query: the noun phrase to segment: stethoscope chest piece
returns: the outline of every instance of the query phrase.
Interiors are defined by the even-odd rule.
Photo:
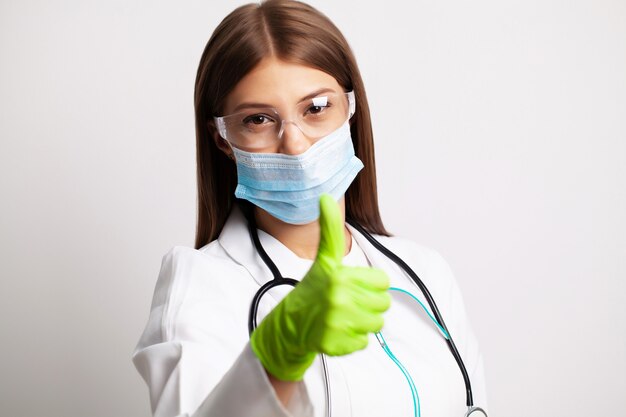
[[[482,408],[473,406],[472,407],[468,407],[468,411],[466,413],[464,417],[487,417],[486,413]]]

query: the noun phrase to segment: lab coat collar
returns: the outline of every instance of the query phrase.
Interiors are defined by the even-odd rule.
[[[218,238],[219,243],[233,260],[245,268],[260,286],[273,278],[271,273],[258,254],[251,239],[248,229],[247,221],[240,208],[235,204],[232,208],[231,212]]]
[[[362,249],[366,257],[372,266],[377,268],[386,269],[393,266],[391,264],[395,265],[381,252],[374,247],[366,238],[366,237],[353,227],[350,224],[346,223],[346,225],[358,246]],[[374,235],[375,238],[380,241],[380,236]]]
[[[260,286],[273,279],[271,272],[258,254],[253,244],[248,231],[247,221],[238,206],[234,205],[222,231],[217,240],[233,260],[244,267],[251,275]],[[354,238],[355,241],[362,250],[372,266],[385,269],[395,266],[390,264],[390,261],[367,240],[363,235],[350,225],[346,223],[348,229]]]

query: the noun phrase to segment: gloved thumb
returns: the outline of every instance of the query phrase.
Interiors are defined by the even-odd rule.
[[[320,239],[317,256],[317,261],[321,260],[332,265],[339,265],[342,261],[345,249],[345,241],[344,226],[339,205],[330,194],[322,194],[319,201],[320,215],[319,219],[320,229]]]

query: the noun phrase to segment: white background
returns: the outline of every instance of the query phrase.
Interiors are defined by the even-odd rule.
[[[388,229],[440,251],[451,264],[465,295],[468,310],[484,352],[492,417],[616,415],[626,409],[626,283],[626,1],[372,1],[312,1],[336,23],[352,45],[363,74],[370,101],[375,132],[381,209]],[[219,1],[1,1],[0,9],[0,415],[13,416],[150,416],[147,389],[129,360],[146,320],[162,255],[173,245],[193,245],[196,214],[193,88],[199,57],[214,27],[238,2]]]

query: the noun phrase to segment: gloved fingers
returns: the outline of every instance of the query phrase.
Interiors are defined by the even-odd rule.
[[[330,266],[340,265],[345,251],[345,243],[344,224],[339,206],[332,196],[328,194],[322,194],[319,201],[320,215],[319,219],[320,227],[320,239],[316,261],[322,261]]]
[[[351,293],[350,295],[355,305],[364,310],[376,313],[382,313],[388,310],[391,304],[391,296],[388,291],[384,290],[373,291],[356,285],[351,288]]]
[[[354,314],[347,320],[347,324],[348,328],[356,333],[361,333],[365,334],[370,333],[375,333],[379,331],[383,328],[384,324],[384,319],[381,313],[375,313],[361,310],[358,314]]]
[[[390,284],[390,280],[387,274],[381,269],[369,267],[362,267],[342,266],[339,272],[345,279],[356,285],[373,290],[388,291]]]
[[[389,284],[387,275],[376,269],[368,268],[341,267],[337,269],[336,273],[332,281],[332,288],[326,287],[330,307],[341,310],[356,307],[361,310],[381,313],[387,310],[391,303],[391,297],[388,292]]]
[[[356,333],[346,334],[346,329],[342,329],[340,333],[328,332],[321,341],[319,349],[320,352],[333,356],[342,356],[365,348],[368,344],[368,337],[367,333]]]
[[[338,335],[342,334],[346,337],[353,337],[360,334],[374,333],[382,329],[384,322],[382,313],[373,312],[355,305],[352,305],[342,309],[337,309],[330,312],[327,317],[327,321],[329,333],[334,333]]]

